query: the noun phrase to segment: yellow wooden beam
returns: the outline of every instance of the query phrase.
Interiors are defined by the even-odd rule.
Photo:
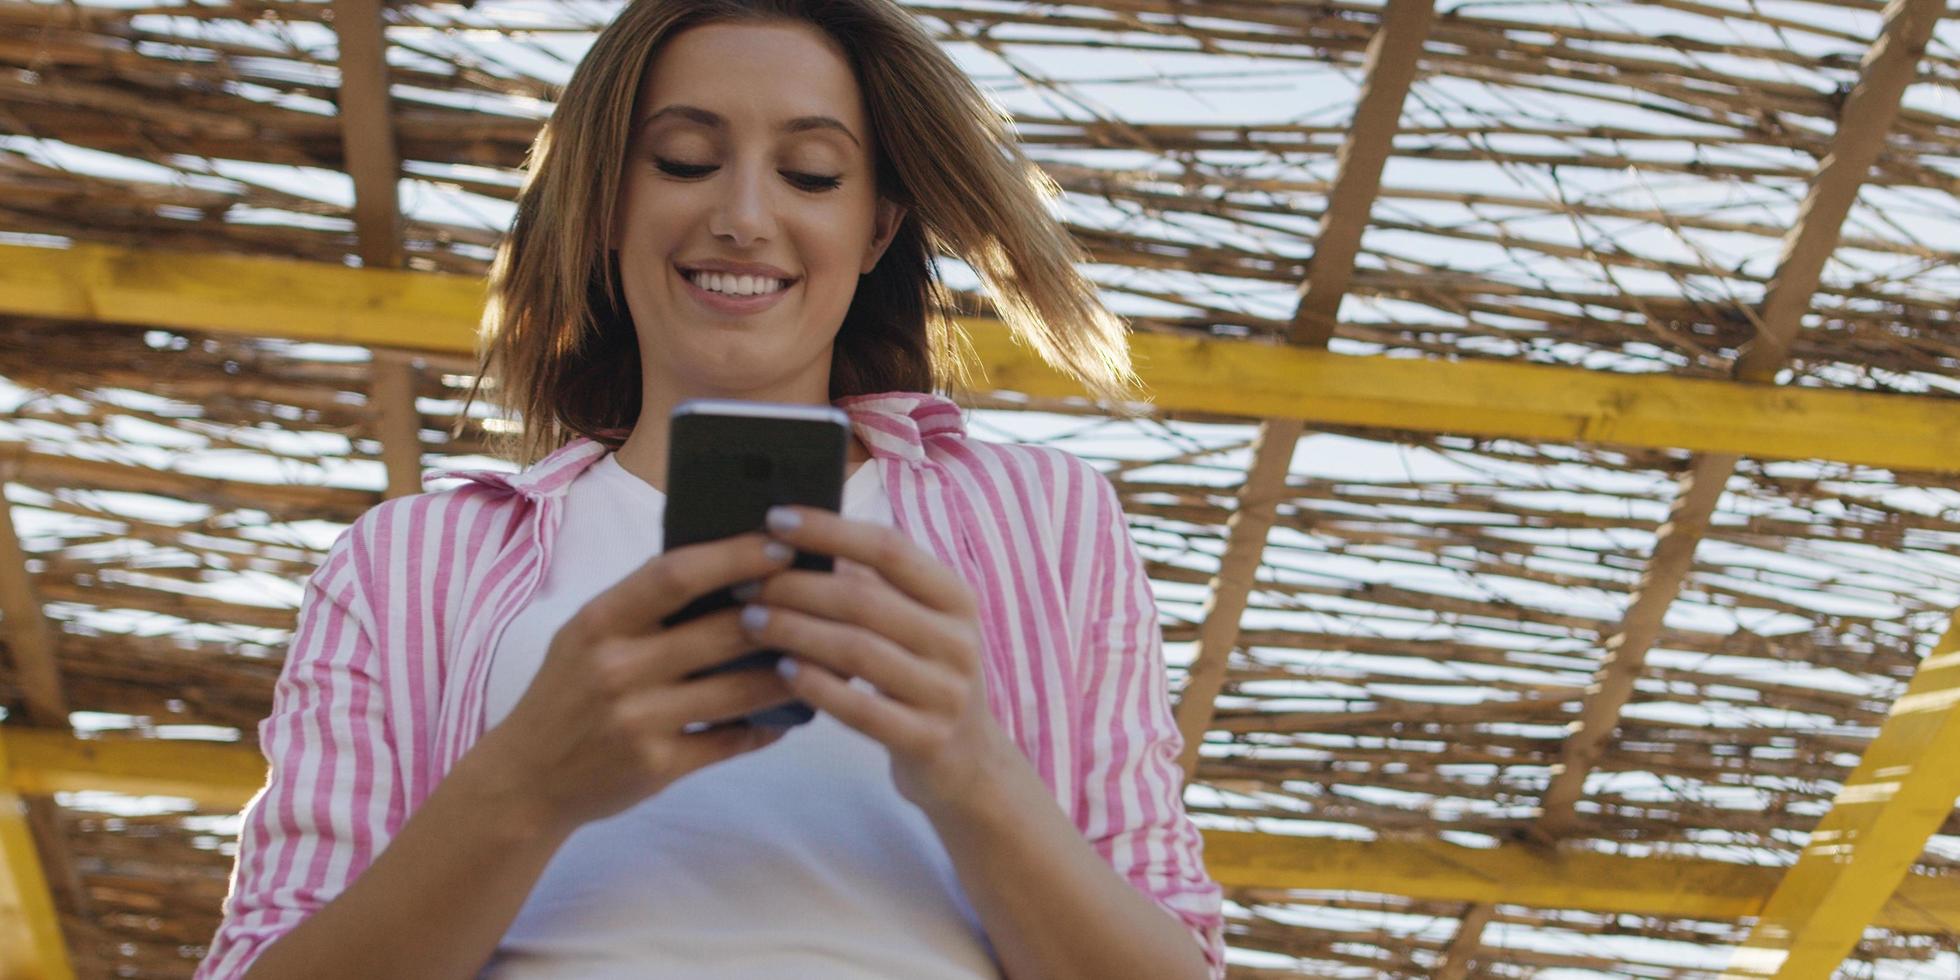
[[[1669,857],[1630,857],[1511,844],[1481,850],[1430,840],[1384,840],[1364,842],[1210,830],[1204,833],[1207,870],[1225,887],[1353,892],[1404,896],[1421,900],[1615,912],[1666,918],[1736,921],[1760,915],[1781,874],[1780,869]],[[1943,934],[1960,929],[1960,882],[1929,876],[1910,876],[1876,917],[1876,925],[1901,932]]]
[[[1533,907],[1582,909],[1732,922],[1761,914],[1781,876],[1780,870],[1695,859],[1629,857],[1511,845],[1480,849],[1422,840],[1351,841],[1208,829],[1204,835],[1208,870],[1225,887],[1364,892],[1438,901],[1515,904]],[[14,758],[10,784],[0,784],[0,792],[104,791],[184,797],[210,809],[239,809],[265,785],[267,769],[258,751],[245,746],[170,740],[85,739],[34,730],[0,731],[0,749]],[[1940,934],[1960,932],[1960,881],[1909,875],[1876,917],[1877,925],[1902,932]]]
[[[1746,942],[1735,955],[1724,978],[1827,979],[1855,947],[1866,926],[1887,903],[1924,850],[1927,840],[1949,817],[1960,794],[1960,709],[1960,614],[1956,616],[1945,635],[1925,659],[1809,840],[1796,863],[1782,878]]]
[[[460,352],[472,352],[478,312],[485,296],[485,283],[477,278],[381,269],[355,269],[316,262],[78,244],[64,250],[0,244],[0,312],[344,344]]]
[[[0,728],[0,745],[13,760],[11,789],[31,795],[50,795],[57,792],[100,791],[126,794],[181,797],[211,809],[241,809],[266,782],[267,770],[262,756],[253,748],[202,741],[153,739],[80,739],[61,732]]]
[[[21,773],[11,759],[5,733],[0,731],[0,976],[25,980],[73,980],[74,974],[58,917],[27,818],[26,806],[15,782]]]
[[[1762,458],[1822,458],[1863,465],[1960,473],[1960,407],[1945,399],[1528,365],[1499,361],[1347,356],[1259,343],[1144,333],[1132,337],[1132,353],[1157,406],[1172,410],[1558,442],[1582,442],[1737,453]],[[0,314],[16,314],[452,353],[471,352],[484,284],[478,279],[427,273],[356,269],[290,260],[173,253],[93,245],[61,249],[0,245]],[[1082,394],[991,321],[967,320],[989,387],[1049,398]]]

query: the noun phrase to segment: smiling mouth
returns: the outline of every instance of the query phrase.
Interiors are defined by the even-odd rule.
[[[716,295],[733,299],[750,299],[768,296],[783,292],[798,280],[792,279],[780,279],[766,276],[736,275],[716,272],[681,270],[682,276],[700,289]]]

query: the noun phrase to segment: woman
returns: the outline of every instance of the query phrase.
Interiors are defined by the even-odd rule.
[[[521,474],[467,473],[465,486],[385,502],[355,522],[311,580],[262,739],[272,778],[248,809],[226,915],[199,977],[275,977],[1190,977],[1222,975],[1220,892],[1201,867],[1199,837],[1184,812],[1153,602],[1113,491],[1093,468],[1059,451],[965,439],[957,407],[930,392],[954,372],[951,329],[935,317],[934,249],[958,255],[983,277],[1005,322],[1098,394],[1119,395],[1129,377],[1120,328],[1072,267],[1077,257],[997,115],[905,11],[886,0],[658,0],[630,5],[597,40],[538,140],[514,225],[493,272],[485,372],[524,421]],[[659,554],[668,410],[699,396],[842,405],[854,428],[844,513],[787,510],[764,533]],[[719,723],[798,698],[819,709],[818,720],[785,733]],[[659,620],[696,596],[738,583],[748,605],[664,630]],[[788,650],[783,668],[684,679],[699,669],[763,647]],[[836,556],[833,576],[787,570],[792,548]]]

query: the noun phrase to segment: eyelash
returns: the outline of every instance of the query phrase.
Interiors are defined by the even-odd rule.
[[[801,189],[817,192],[832,190],[841,185],[841,177],[783,171],[783,175]],[[705,176],[718,168],[705,165],[690,165],[664,159],[656,158],[656,167],[671,176],[683,179],[691,179]]]

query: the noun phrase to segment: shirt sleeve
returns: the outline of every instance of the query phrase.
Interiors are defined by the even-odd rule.
[[[1117,871],[1184,925],[1203,952],[1214,980],[1225,976],[1221,887],[1209,876],[1202,861],[1202,838],[1182,802],[1183,771],[1177,761],[1184,742],[1172,716],[1156,605],[1144,567],[1132,540],[1114,486],[1088,463],[1080,463],[1075,479],[1088,483],[1079,497],[1085,502],[1078,533],[1094,533],[1085,557],[1087,599],[1086,648],[1078,667],[1086,703],[1079,741],[1084,790],[1077,818],[1090,843]]]
[[[193,980],[242,977],[263,950],[341,893],[369,865],[400,825],[402,814],[394,748],[386,720],[373,627],[354,554],[366,517],[342,534],[305,586],[296,626],[275,689],[271,712],[258,727],[262,752],[268,763],[268,784],[246,805],[236,861],[220,927]]]

